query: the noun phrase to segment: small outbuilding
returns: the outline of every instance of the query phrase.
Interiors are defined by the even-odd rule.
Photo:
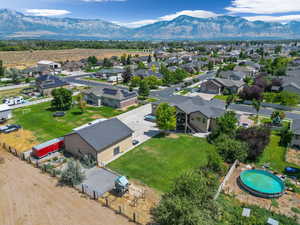
[[[73,132],[65,136],[65,150],[76,156],[80,158],[84,157],[85,155],[93,157],[97,162],[100,167],[104,165],[116,157],[120,154],[125,152],[130,149],[133,145],[132,140],[133,131],[125,124],[116,118],[107,120],[96,120],[96,121],[73,130]]]

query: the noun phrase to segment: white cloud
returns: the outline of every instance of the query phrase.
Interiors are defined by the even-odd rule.
[[[243,17],[246,19],[250,21],[255,21],[260,20],[258,21],[274,22],[278,22],[285,23],[294,20],[300,20],[300,15],[293,15],[277,16],[273,16],[259,15],[261,16],[257,16]]]
[[[294,12],[299,12],[300,10],[300,0],[232,0],[231,6],[226,8],[226,9],[232,13],[244,13],[263,14],[283,13]]]
[[[207,18],[219,16],[220,15],[213,12],[201,10],[182,10],[184,11],[176,12],[176,13],[163,16],[156,19],[143,20],[130,22],[113,22],[120,25],[129,27],[134,28],[139,27],[157,22],[162,21],[169,21],[174,19],[182,15],[193,16],[191,17],[202,18]]]
[[[45,9],[27,9],[26,8],[25,13],[28,14],[35,16],[61,16],[66,15],[71,13],[70,11],[66,10],[61,10]]]

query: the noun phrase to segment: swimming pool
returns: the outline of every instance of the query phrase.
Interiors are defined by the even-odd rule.
[[[243,172],[239,175],[238,181],[240,185],[240,186],[250,193],[259,197],[268,198],[274,198],[279,197],[284,193],[285,187],[285,186],[282,180],[278,177],[269,172],[262,170],[247,170]]]

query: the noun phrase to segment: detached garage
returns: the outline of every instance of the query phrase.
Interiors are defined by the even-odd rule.
[[[2,120],[6,120],[11,118],[12,116],[12,112],[9,106],[5,104],[1,104],[0,107],[0,121]]]
[[[105,164],[121,153],[125,152],[132,147],[132,139],[133,131],[126,125],[118,119],[114,118],[115,119],[97,121],[73,130],[73,132],[65,136],[65,150],[78,157],[82,157],[86,155],[92,156],[96,159],[99,166],[101,166]]]

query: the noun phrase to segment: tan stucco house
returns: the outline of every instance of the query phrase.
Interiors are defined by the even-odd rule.
[[[214,100],[212,101],[206,101],[200,98],[195,97],[175,96],[168,99],[168,103],[176,108],[177,125],[176,130],[181,131],[187,133],[206,133],[211,131],[215,128],[216,124],[216,119],[221,116],[225,113],[224,105],[219,102]],[[156,102],[152,104],[152,114],[155,115],[157,107],[162,102]]]
[[[96,160],[98,165],[102,166],[109,162],[120,154],[125,152],[130,149],[133,145],[132,140],[133,131],[126,125],[117,118],[106,120],[99,120],[75,129],[69,134],[65,136],[65,150],[75,156],[81,158],[86,155],[92,156]]]

